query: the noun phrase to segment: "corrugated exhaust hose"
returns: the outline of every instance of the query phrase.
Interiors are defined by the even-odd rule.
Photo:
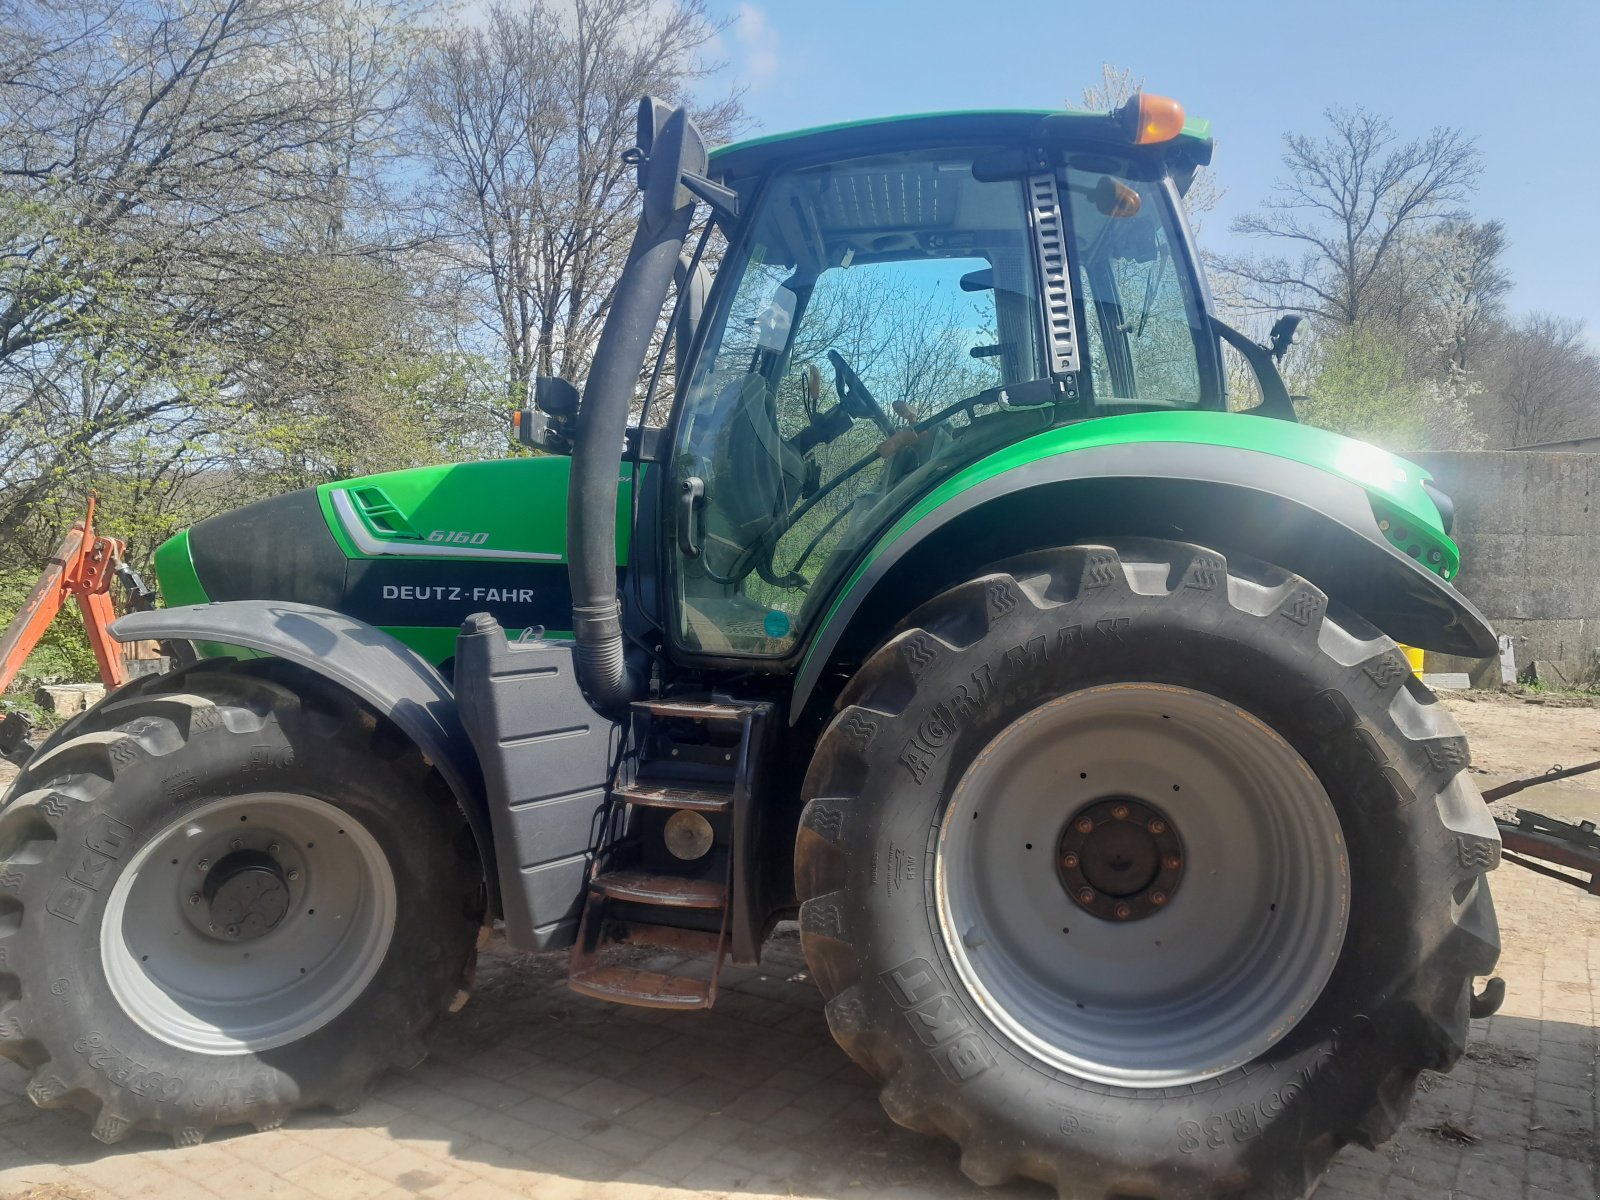
[[[618,595],[616,546],[619,450],[623,444],[631,402],[686,239],[694,208],[694,196],[680,183],[685,170],[703,175],[708,162],[702,138],[682,108],[667,112],[662,104],[648,98],[641,104],[639,152],[643,211],[595,356],[579,409],[567,508],[567,540],[577,666],[582,687],[595,709],[612,713],[643,694],[643,673],[630,667],[625,652]]]

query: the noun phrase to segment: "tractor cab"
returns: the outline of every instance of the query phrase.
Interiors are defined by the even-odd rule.
[[[696,256],[727,239],[670,433],[670,493],[677,498],[674,544],[677,642],[686,651],[722,656],[782,656],[797,644],[849,564],[913,501],[961,466],[1055,426],[1120,413],[1224,408],[1219,348],[1181,211],[1180,187],[1209,153],[1209,142],[1193,134],[1141,147],[1103,114],[994,113],[915,117],[755,141],[714,154],[711,172],[737,195],[738,216],[704,232]]]

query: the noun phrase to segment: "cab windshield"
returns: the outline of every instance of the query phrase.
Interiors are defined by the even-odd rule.
[[[1056,179],[1069,229],[1082,362],[1075,376],[1052,376],[1045,343],[1039,271],[1025,181],[980,179],[972,167],[985,151],[941,149],[838,162],[776,175],[761,192],[746,234],[722,264],[711,319],[677,426],[673,454],[679,642],[691,649],[722,655],[774,656],[788,652],[849,563],[908,505],[954,469],[1022,438],[1099,410],[1195,407],[1205,402],[1198,333],[1203,321],[1162,184],[1109,160],[1068,161]]]

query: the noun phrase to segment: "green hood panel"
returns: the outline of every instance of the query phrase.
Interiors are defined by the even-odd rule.
[[[571,602],[566,561],[566,504],[570,459],[540,456],[415,468],[331,483],[266,499],[201,522],[161,545],[154,558],[163,601],[170,607],[214,601],[291,601],[331,609],[384,629],[437,665],[451,658],[461,620],[487,610],[512,634],[539,625],[554,637],[571,628]],[[632,464],[619,464],[618,560],[626,563],[632,504]]]
[[[347,557],[424,556],[438,558],[489,558],[552,562],[566,562],[566,501],[571,459],[548,455],[414,468],[321,485],[316,491],[330,529]],[[631,464],[619,464],[618,562],[626,564],[631,503]]]
[[[153,554],[153,564],[162,598],[168,608],[209,602],[210,598],[201,585],[192,559],[189,530],[185,529],[159,546]]]

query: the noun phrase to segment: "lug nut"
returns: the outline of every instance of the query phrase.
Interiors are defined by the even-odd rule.
[[[1164,864],[1167,869],[1175,871],[1181,867],[1181,860],[1179,856],[1175,855],[1169,855],[1164,859]]]
[[[1159,835],[1165,833],[1167,828],[1166,823],[1158,818],[1150,821],[1148,825],[1149,832],[1155,835]]]
[[[1093,831],[1094,827],[1094,823],[1092,819],[1087,817],[1082,817],[1076,823],[1075,827],[1079,833],[1089,833]]]
[[[1115,819],[1120,820],[1128,819],[1129,811],[1127,806],[1119,803],[1112,808],[1112,814]]]
[[[202,898],[201,894],[198,892],[189,894],[188,903],[192,906],[197,905],[201,902]]]
[[[1091,888],[1086,887],[1081,889],[1077,893],[1077,897],[1082,903],[1087,904],[1092,903],[1095,898],[1095,891]]]
[[[240,850],[243,846],[242,839],[236,838],[231,841],[230,845],[233,850]]]
[[[197,864],[197,869],[203,872],[209,869],[210,861],[208,858],[201,858]]]
[[[1077,868],[1079,862],[1079,856],[1075,853],[1068,853],[1063,858],[1063,866],[1069,869]]]
[[[1150,894],[1151,903],[1158,906],[1164,905],[1167,901],[1168,897],[1166,893],[1157,889]]]
[[[299,870],[291,870],[287,872],[287,878],[290,882],[299,880],[300,875]]]
[[[268,852],[275,855],[279,853],[281,849],[279,842],[274,841],[268,845]]]
[[[1119,919],[1126,919],[1132,915],[1132,909],[1127,903],[1118,903],[1114,909],[1114,915]]]

